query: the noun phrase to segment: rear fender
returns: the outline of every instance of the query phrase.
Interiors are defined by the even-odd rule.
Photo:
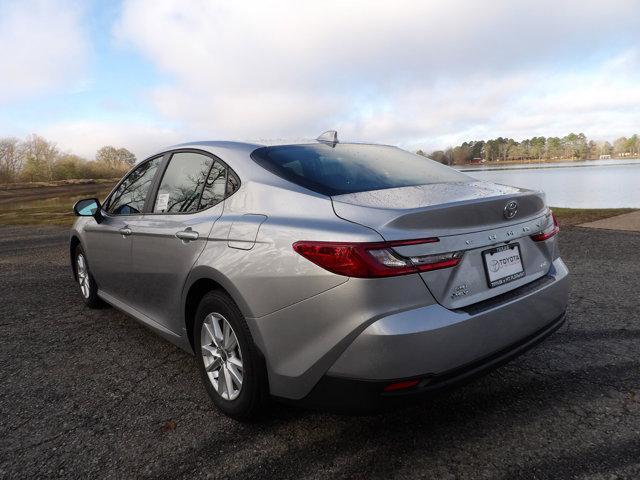
[[[245,317],[249,317],[253,316],[251,309],[243,296],[228,278],[219,271],[214,268],[207,265],[199,265],[194,267],[188,276],[183,289],[182,296],[182,311],[185,311],[187,296],[190,289],[198,280],[206,279],[214,282],[220,285],[225,290],[238,306]]]

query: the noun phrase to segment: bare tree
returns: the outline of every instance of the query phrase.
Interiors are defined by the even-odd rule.
[[[96,161],[104,164],[110,168],[116,169],[121,168],[124,166],[131,166],[135,164],[136,158],[134,154],[125,148],[116,148],[112,146],[104,146],[97,151],[96,156]]]
[[[614,152],[615,156],[624,156],[626,153],[626,147],[628,139],[626,139],[628,138],[623,136],[616,139],[613,144]]]
[[[59,154],[55,144],[35,134],[31,134],[21,145],[21,151],[24,163],[23,165],[22,174],[28,181],[51,180],[54,178],[54,167]]]
[[[7,183],[16,181],[22,166],[22,158],[19,138],[8,137],[6,138],[0,138],[0,182]]]

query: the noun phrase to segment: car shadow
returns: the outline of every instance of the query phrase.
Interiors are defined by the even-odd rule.
[[[504,436],[504,443],[526,441],[528,435],[537,435],[563,453],[551,461],[520,453],[520,459],[509,456],[511,463],[500,469],[506,473],[503,478],[535,476],[540,478],[569,476],[596,471],[592,460],[595,451],[602,464],[619,466],[629,464],[637,451],[638,441],[627,441],[611,445],[603,439],[603,447],[594,446],[577,452],[570,436],[560,433],[564,429],[589,428],[588,404],[591,400],[608,394],[613,390],[624,396],[633,390],[640,364],[635,361],[620,361],[615,364],[596,365],[590,356],[568,360],[561,349],[542,347],[465,386],[394,410],[367,416],[336,415],[273,403],[259,421],[247,424],[233,423],[231,434],[247,438],[275,438],[282,446],[276,453],[253,458],[234,471],[232,476],[243,478],[262,476],[267,472],[279,478],[296,478],[315,475],[320,472],[339,477],[394,476],[400,469],[427,465],[435,459],[442,464],[459,462],[459,455],[467,449],[482,458],[477,446],[487,436]],[[220,454],[220,435],[213,435],[192,452],[193,465],[186,465],[184,456],[165,463],[162,469],[166,474],[176,467],[183,473],[196,472],[196,460]],[[638,338],[638,331],[610,330],[581,334],[571,331],[557,333],[557,343]],[[557,419],[567,417],[560,425]]]

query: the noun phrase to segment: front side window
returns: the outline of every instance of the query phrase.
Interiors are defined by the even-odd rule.
[[[142,213],[147,195],[151,186],[156,172],[162,160],[162,157],[158,157],[143,163],[130,173],[114,192],[110,198],[107,209],[108,213],[116,215],[126,215]]]

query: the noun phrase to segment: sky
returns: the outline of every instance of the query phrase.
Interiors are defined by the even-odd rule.
[[[389,143],[411,150],[444,148],[467,140],[503,137],[559,136],[581,131],[591,139],[610,140],[640,131],[640,1],[543,0],[425,1],[394,0],[306,1],[125,0],[121,1],[31,0],[0,0],[0,136],[25,136],[35,132],[56,143],[60,149],[92,158],[98,148],[106,144],[131,149],[140,159],[168,145],[195,140],[280,141],[313,138],[325,130],[335,129],[343,140]]]

